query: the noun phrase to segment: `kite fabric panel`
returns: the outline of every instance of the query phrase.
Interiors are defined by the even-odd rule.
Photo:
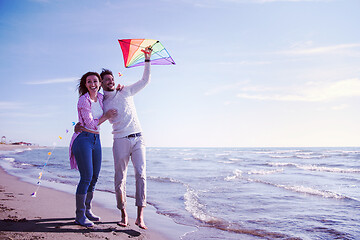
[[[118,40],[121,47],[123,53],[124,63],[126,68],[130,68],[138,66],[141,66],[145,64],[145,54],[140,50],[145,50],[149,45],[153,49],[150,61],[151,65],[175,65],[174,61],[162,44],[158,40],[148,39],[122,39]]]

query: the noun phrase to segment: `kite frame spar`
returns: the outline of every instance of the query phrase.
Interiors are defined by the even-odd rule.
[[[158,40],[148,39],[118,39],[119,43],[123,52],[124,64],[126,68],[130,68],[144,65],[145,57],[143,52],[141,51],[150,46],[153,49],[151,59],[151,65],[175,65],[174,61],[168,52],[162,44]]]

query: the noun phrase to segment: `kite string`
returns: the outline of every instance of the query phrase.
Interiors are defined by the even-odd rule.
[[[40,171],[38,179],[39,179],[37,183],[37,187],[35,191],[31,194],[32,197],[36,197],[37,192],[39,189],[41,185],[41,180],[43,173],[44,170],[47,165],[47,164],[49,161],[51,156],[54,151],[56,146],[56,142],[54,142],[53,145],[52,151],[48,152],[48,157],[45,163],[41,169],[41,171]],[[66,128],[66,133],[70,132],[67,129]],[[62,138],[63,137],[59,136],[59,139],[62,140]]]

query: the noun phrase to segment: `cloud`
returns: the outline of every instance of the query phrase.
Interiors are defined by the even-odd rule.
[[[69,78],[64,78],[52,79],[37,81],[26,82],[25,84],[32,85],[38,85],[51,84],[64,83],[69,82],[73,82],[78,80],[78,78],[71,77]]]
[[[353,78],[325,84],[309,83],[304,86],[300,86],[293,88],[276,89],[276,88],[271,89],[267,89],[262,87],[256,87],[246,88],[242,89],[242,92],[238,93],[237,97],[241,98],[258,100],[287,101],[314,102],[322,102],[334,100],[341,98],[354,97],[360,96],[360,79],[356,78]]]
[[[209,0],[205,1],[201,0],[181,0],[182,2],[193,5],[194,7],[203,8],[222,8],[224,7],[224,3],[235,4],[265,4],[269,3],[286,2],[292,3],[309,2],[331,2],[335,0]],[[178,0],[177,1],[171,0],[162,0],[165,1],[170,2],[172,1],[177,3],[180,1]]]
[[[237,89],[241,86],[242,86],[248,82],[245,81],[243,82],[239,82],[231,84],[227,84],[217,86],[214,88],[210,89],[206,92],[204,94],[205,96],[209,96],[218,94],[222,92],[228,91],[233,89]]]
[[[342,105],[333,106],[332,109],[335,110],[341,110],[345,109],[349,107],[347,104],[340,104]]]
[[[1,120],[8,119],[22,119],[33,118],[37,118],[44,119],[44,118],[52,116],[50,113],[35,113],[17,112],[6,112],[2,111],[4,112],[0,112],[0,116],[3,118],[5,118]]]
[[[284,2],[330,2],[335,0],[221,0],[226,2],[243,3],[267,3]]]
[[[312,47],[314,48],[308,47],[298,47],[300,48],[295,47],[294,49],[280,52],[280,53],[290,55],[310,55],[319,54],[336,53],[340,53],[345,51],[346,50],[357,48],[360,48],[360,43],[356,43],[354,44],[341,44],[329,46],[319,47]]]
[[[23,107],[23,104],[15,102],[11,102],[1,101],[0,104],[0,110],[10,110],[19,109]]]
[[[248,65],[246,66],[251,65],[262,65],[271,64],[271,62],[269,61],[232,61],[234,62],[228,61],[230,62],[220,62],[216,64],[223,65]]]
[[[264,3],[279,2],[329,2],[333,0],[252,0],[255,2]]]

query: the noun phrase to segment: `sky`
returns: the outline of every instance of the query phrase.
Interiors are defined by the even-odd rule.
[[[110,0],[0,0],[0,67],[1,83],[0,106],[0,135],[13,142],[24,141],[47,146],[53,145],[68,146],[73,128],[72,122],[77,122],[78,80],[84,73],[108,68],[114,72],[116,82],[127,85],[135,82],[142,77],[143,67],[125,69],[118,39],[135,38],[157,39],[165,46],[177,65],[151,66],[151,83],[134,97],[147,146],[152,147],[329,147],[360,146],[360,30],[360,1],[356,0],[143,0],[132,1]],[[104,147],[112,146],[111,125],[107,122],[101,126],[101,140]],[[119,71],[124,76],[118,77]]]

